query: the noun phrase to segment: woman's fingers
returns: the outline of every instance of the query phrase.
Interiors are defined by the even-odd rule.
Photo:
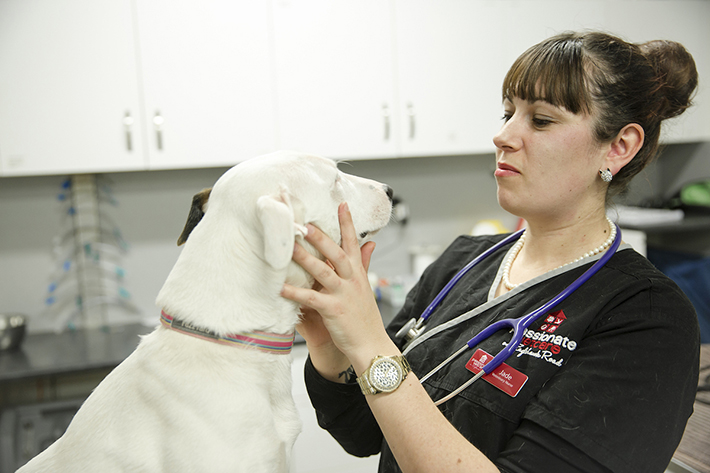
[[[361,254],[361,258],[362,264],[366,272],[369,270],[369,266],[371,258],[375,248],[375,242],[370,241],[365,243],[360,250]]]
[[[308,232],[305,238],[318,251],[326,258],[322,261],[311,254],[297,243],[294,249],[293,260],[309,273],[327,290],[331,291],[338,288],[343,279],[349,279],[364,272],[357,268],[363,269],[366,275],[375,245],[374,242],[368,242],[360,248],[357,235],[347,203],[341,203],[338,209],[338,213],[341,235],[341,242],[340,246],[318,228],[308,223]]]
[[[285,284],[282,290],[282,296],[318,312],[318,317],[310,317],[315,314],[305,313],[301,327],[309,343],[327,345],[331,343],[346,355],[358,347],[371,342],[371,331],[377,324],[381,324],[382,320],[374,299],[367,275],[367,271],[375,244],[369,241],[360,248],[355,229],[347,205],[341,205],[338,210],[341,235],[341,246],[336,243],[319,229],[309,224],[305,240],[325,257],[325,262],[314,256],[299,244],[295,244],[293,260],[314,277],[322,287],[317,290],[310,288],[300,288]]]
[[[311,274],[320,285],[325,288],[331,288],[337,285],[340,279],[333,265],[327,261],[322,261],[314,256],[303,248],[299,243],[294,246],[294,251],[292,259],[310,274]],[[311,228],[309,235],[315,231]],[[314,230],[320,232],[320,230]]]
[[[302,306],[309,307],[317,311],[322,308],[319,302],[320,297],[320,293],[311,289],[297,287],[289,284],[284,284],[281,291],[281,296],[298,303]]]
[[[337,274],[347,279],[353,275],[353,264],[356,259],[360,259],[360,250],[357,235],[347,203],[341,203],[338,209],[338,213],[341,235],[341,245],[336,244],[332,239],[315,226],[308,224],[308,233],[305,239],[314,246],[331,264]],[[320,282],[325,285],[323,280],[319,279],[318,274],[311,271],[311,269],[318,270],[323,268],[313,268],[304,266],[294,253],[294,260],[300,264]],[[322,274],[327,277],[328,273],[326,272]]]
[[[340,227],[342,244],[341,244],[342,248],[346,254],[350,255],[359,254],[360,247],[353,221],[347,202],[342,202],[338,208],[338,215]]]

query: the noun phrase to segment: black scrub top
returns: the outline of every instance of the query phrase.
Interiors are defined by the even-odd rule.
[[[603,268],[569,297],[530,326],[516,352],[505,364],[526,380],[515,396],[481,379],[439,408],[458,431],[505,472],[655,472],[663,472],[675,451],[692,410],[698,376],[699,330],[694,308],[678,287],[629,246],[624,244]],[[587,258],[534,279],[497,298],[493,297],[501,276],[501,264],[510,246],[493,253],[463,277],[431,316],[424,333],[403,351],[419,379],[488,325],[503,318],[519,317],[543,305],[574,281],[599,257]],[[320,424],[351,454],[365,456],[381,452],[380,473],[400,471],[357,385],[342,385],[322,379],[308,361],[306,365],[306,384]],[[460,237],[427,269],[388,328],[391,338],[410,318],[417,318],[459,269],[505,236]],[[439,400],[474,376],[465,365],[479,349],[496,354],[511,338],[504,329],[451,362],[423,384],[432,399]]]

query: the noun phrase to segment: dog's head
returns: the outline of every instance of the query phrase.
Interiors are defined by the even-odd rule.
[[[391,211],[392,190],[384,184],[344,173],[338,169],[334,161],[322,157],[286,151],[282,151],[252,159],[236,166],[225,173],[212,188],[203,190],[194,197],[188,220],[177,244],[189,243],[205,227],[218,228],[222,231],[234,231],[234,239],[246,238],[257,246],[251,249],[269,266],[277,270],[288,268],[287,282],[304,286],[312,282],[311,278],[294,264],[290,264],[295,239],[315,255],[321,256],[302,239],[305,224],[312,223],[337,242],[341,241],[337,211],[339,203],[348,202],[361,244],[389,222]]]

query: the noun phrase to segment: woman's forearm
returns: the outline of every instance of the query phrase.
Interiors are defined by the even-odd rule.
[[[414,374],[410,373],[404,383],[393,393],[367,396],[370,407],[402,471],[406,473],[417,472],[498,472],[497,468],[477,449],[464,438],[450,423],[432,402]]]
[[[414,373],[410,373],[397,390],[391,393],[382,393],[366,396],[369,405],[400,467],[405,473],[418,472],[498,472],[494,464],[457,431],[434,404]],[[361,374],[369,365],[370,357],[352,357],[356,373]],[[393,345],[383,344],[375,353],[385,355],[397,355],[400,351]]]
[[[355,375],[350,362],[346,356],[332,344],[325,346],[313,347],[307,344],[310,358],[313,366],[320,375],[330,381],[341,383],[346,383],[354,381]]]

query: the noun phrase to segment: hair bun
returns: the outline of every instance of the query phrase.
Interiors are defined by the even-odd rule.
[[[681,114],[693,104],[691,100],[698,83],[698,75],[693,57],[680,43],[663,40],[654,40],[639,45],[643,53],[654,69],[659,83],[657,92],[662,95],[657,113],[664,119],[675,117]]]

